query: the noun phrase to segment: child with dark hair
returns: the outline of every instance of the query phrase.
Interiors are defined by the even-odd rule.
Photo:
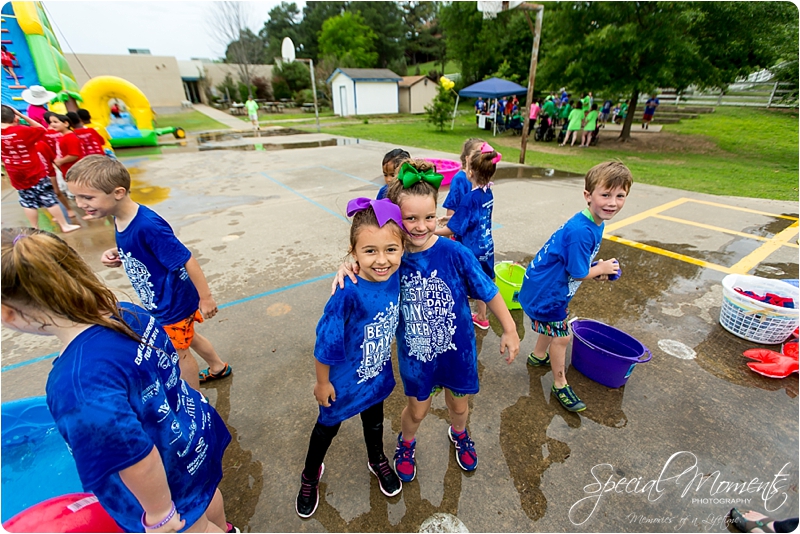
[[[62,212],[52,184],[47,175],[47,169],[40,156],[37,146],[45,137],[45,129],[42,125],[11,107],[3,105],[0,119],[2,123],[2,160],[12,186],[18,190],[20,204],[32,227],[38,228],[38,208],[44,208],[52,215],[64,234],[82,228],[78,225],[73,225],[68,222]],[[19,119],[24,119],[30,126],[20,125]]]
[[[347,215],[353,217],[350,233],[350,253],[361,266],[358,284],[346,284],[343,290],[332,295],[317,326],[317,339],[314,351],[317,381],[313,392],[320,406],[318,419],[311,436],[296,504],[296,513],[304,519],[313,515],[319,503],[318,484],[324,470],[324,457],[343,421],[360,413],[368,456],[368,469],[377,477],[382,493],[390,497],[399,494],[403,486],[384,453],[383,440],[383,402],[394,389],[395,383],[391,362],[392,344],[398,324],[400,291],[398,271],[404,250],[405,234],[400,209],[388,199],[376,200],[357,198],[348,202]]]
[[[617,162],[605,162],[595,166],[586,173],[584,196],[588,207],[575,215],[557,230],[537,253],[527,268],[519,295],[519,301],[524,311],[531,318],[533,330],[539,334],[534,350],[528,357],[528,364],[532,366],[551,365],[553,374],[552,392],[566,409],[573,412],[585,411],[586,407],[567,382],[565,372],[566,350],[571,337],[568,321],[568,305],[583,280],[594,279],[606,280],[620,270],[616,259],[600,260],[593,266],[592,262],[599,250],[604,228],[604,222],[614,217],[623,207],[632,184],[632,174],[624,164]]]
[[[0,57],[2,64],[3,69],[14,78],[14,85],[19,86],[19,81],[14,69],[15,69],[15,63],[16,59],[14,54],[8,51],[5,45],[2,45],[2,53]]]
[[[572,141],[570,146],[573,146],[578,137],[583,126],[584,114],[582,101],[575,102],[575,108],[570,113],[568,119],[567,134],[563,142],[560,146],[565,146],[572,135]]]
[[[479,138],[470,138],[463,143],[460,159],[461,161],[461,169],[454,176],[451,181],[448,194],[444,201],[443,206],[447,211],[446,214],[448,217],[453,215],[466,195],[472,187],[467,176],[469,161],[474,151],[478,150],[486,142]],[[458,240],[458,235],[455,239]]]
[[[58,166],[64,178],[71,167],[85,155],[79,138],[74,134],[73,129],[72,122],[68,116],[55,113],[51,113],[48,117],[51,128],[60,134],[56,143],[56,157],[53,161],[56,166]]]
[[[80,117],[80,114],[76,112],[68,112],[67,116],[71,123],[75,134],[80,141],[85,156],[92,155],[106,155],[103,147],[105,140],[94,130],[90,128],[86,128]]]
[[[81,108],[77,112],[80,119],[84,126],[97,132],[103,140],[103,149],[106,155],[113,157],[114,153],[113,149],[110,143],[110,138],[104,126],[93,122],[91,115],[89,111]]]
[[[596,103],[591,104],[591,109],[584,119],[585,123],[583,129],[581,147],[588,147],[591,140],[597,127],[598,113],[598,107]]]
[[[376,199],[379,200],[386,198],[387,192],[390,185],[396,178],[397,171],[404,160],[411,159],[410,153],[400,148],[396,148],[385,154],[382,163],[382,169],[385,185],[380,188]]]

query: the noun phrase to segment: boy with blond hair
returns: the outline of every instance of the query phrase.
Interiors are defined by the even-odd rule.
[[[551,365],[554,379],[552,390],[561,404],[569,411],[577,412],[585,410],[586,406],[567,383],[565,375],[566,349],[571,337],[568,322],[568,305],[582,281],[589,279],[607,280],[620,271],[617,259],[600,260],[592,267],[592,262],[600,247],[605,221],[609,220],[621,210],[632,185],[632,176],[629,169],[621,162],[604,162],[590,169],[586,174],[584,196],[588,207],[571,218],[554,233],[534,257],[527,269],[518,299],[526,314],[531,318],[533,330],[539,334],[534,350],[528,357],[528,364],[532,366]]]
[[[122,163],[106,156],[92,155],[83,158],[70,169],[65,178],[78,206],[92,219],[101,219],[110,215],[114,217],[116,247],[104,252],[100,261],[109,268],[123,266],[145,309],[156,317],[166,331],[180,356],[181,378],[197,390],[200,382],[223,378],[231,374],[231,367],[222,361],[209,340],[194,331],[194,324],[217,315],[217,306],[198,261],[176,236],[168,223],[148,207],[136,203],[130,197],[130,175]],[[210,366],[201,372],[189,349],[190,345]]]

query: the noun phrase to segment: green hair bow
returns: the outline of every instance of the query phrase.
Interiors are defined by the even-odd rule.
[[[444,178],[441,174],[436,173],[434,169],[429,169],[424,171],[420,171],[413,167],[410,163],[406,162],[401,167],[397,176],[397,179],[402,183],[404,188],[406,189],[418,182],[423,181],[428,183],[438,190],[439,187]]]

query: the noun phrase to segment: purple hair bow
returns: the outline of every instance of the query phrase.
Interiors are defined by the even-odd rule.
[[[481,153],[488,153],[494,151],[496,151],[487,143],[485,141],[481,147]],[[501,161],[502,155],[500,152],[496,152],[497,155],[491,160],[494,165],[495,163],[495,165]]]
[[[363,197],[358,197],[349,201],[347,207],[347,216],[351,217],[356,213],[367,209],[371,206],[376,215],[379,226],[382,227],[390,220],[396,222],[401,229],[403,227],[401,211],[399,207],[388,199],[374,200]]]

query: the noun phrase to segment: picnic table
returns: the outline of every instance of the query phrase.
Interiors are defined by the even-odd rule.
[[[265,102],[262,107],[266,111],[269,113],[282,113],[284,108],[283,104],[279,102]]]
[[[246,115],[246,110],[244,104],[239,104],[233,103],[229,109],[229,113],[233,115]]]
[[[302,108],[303,112],[313,112],[314,110],[314,104],[312,103],[304,103],[306,104],[302,104]]]

